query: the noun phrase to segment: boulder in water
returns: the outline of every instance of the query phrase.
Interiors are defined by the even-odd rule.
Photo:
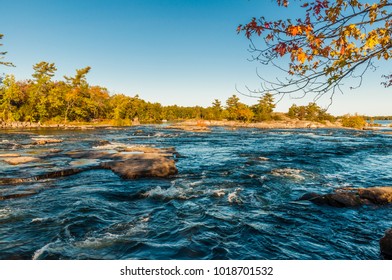
[[[116,161],[104,162],[100,165],[102,168],[109,169],[121,177],[125,179],[133,179],[147,177],[166,177],[177,174],[177,169],[174,160],[165,157],[160,155],[154,154],[136,154],[123,161]]]
[[[380,249],[381,253],[385,260],[386,259],[392,259],[392,229],[390,229],[384,233],[386,234],[381,238],[380,243]]]
[[[33,144],[36,145],[43,145],[50,144],[59,143],[63,142],[63,140],[50,138],[36,138],[32,139],[34,140]]]
[[[327,205],[335,207],[354,207],[368,204],[379,205],[384,205],[392,203],[392,187],[388,186],[382,187],[358,188],[357,189],[353,188],[342,189],[329,194],[324,194],[310,193],[306,194],[299,199],[301,200],[308,200],[318,205]]]
[[[94,147],[98,147],[107,145],[112,144],[107,140],[97,140],[93,142],[92,145]]]

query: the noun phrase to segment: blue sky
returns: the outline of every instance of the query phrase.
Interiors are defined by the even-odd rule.
[[[1,13],[0,22],[0,33],[4,34],[2,50],[8,51],[7,59],[15,64],[15,68],[0,68],[1,72],[14,74],[19,79],[27,79],[31,77],[33,64],[42,61],[54,62],[58,69],[55,79],[62,79],[63,75],[73,75],[75,69],[92,66],[88,79],[90,84],[105,86],[113,93],[122,93],[132,96],[136,94],[148,101],[159,102],[165,105],[175,104],[189,106],[197,105],[209,106],[216,97],[224,103],[227,98],[233,94],[239,95],[243,103],[254,104],[257,100],[243,96],[236,91],[236,87],[245,91],[245,87],[258,88],[260,83],[255,70],[273,76],[275,70],[247,60],[250,56],[247,50],[248,42],[244,37],[236,34],[238,24],[247,22],[253,17],[264,16],[275,19],[279,17],[294,16],[299,10],[279,8],[273,0],[87,0],[54,1],[50,0],[0,0]],[[338,94],[329,110],[332,114],[356,113],[375,115],[392,115],[392,89],[384,89],[380,84],[382,74],[392,73],[392,67],[385,62],[380,64],[380,69],[374,73],[369,73],[362,87],[356,90],[348,90],[342,95]],[[287,96],[277,106],[277,111],[286,111],[291,104],[303,105],[313,100],[311,96],[301,99],[292,99]],[[330,100],[324,98],[318,103],[322,106],[326,106]]]

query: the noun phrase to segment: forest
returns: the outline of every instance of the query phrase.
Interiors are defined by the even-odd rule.
[[[224,104],[218,99],[213,100],[212,105],[206,108],[200,106],[186,107],[174,105],[164,106],[159,103],[146,102],[137,95],[132,97],[119,93],[111,94],[107,88],[95,85],[90,85],[87,81],[87,76],[91,68],[87,67],[77,70],[73,77],[64,76],[63,80],[57,81],[53,79],[57,69],[54,63],[43,62],[38,63],[33,66],[34,72],[31,79],[19,81],[12,75],[5,75],[0,86],[0,121],[5,122],[59,123],[80,122],[98,122],[109,121],[115,125],[130,125],[134,123],[156,123],[165,120],[169,121],[191,119],[214,120],[232,120],[244,122],[256,122],[282,119],[282,114],[274,113],[275,103],[274,96],[269,93],[262,95],[256,104],[250,106],[241,102],[238,96],[233,95],[226,100]],[[335,117],[329,114],[315,103],[310,103],[306,106],[293,105],[286,115],[290,118],[313,121],[334,121]]]

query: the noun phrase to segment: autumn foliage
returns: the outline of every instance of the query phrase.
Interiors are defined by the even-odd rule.
[[[284,81],[269,83],[265,91],[276,93],[287,93],[298,91],[305,93],[312,92],[320,96],[327,92],[335,93],[345,78],[355,78],[359,80],[351,87],[360,86],[365,71],[374,67],[373,63],[378,60],[389,60],[392,56],[392,12],[392,2],[387,0],[379,0],[372,3],[363,3],[357,0],[342,0],[330,1],[326,0],[304,1],[295,1],[289,4],[287,0],[277,0],[277,5],[289,8],[299,4],[304,16],[295,20],[288,19],[284,20],[270,21],[264,17],[252,19],[249,23],[238,25],[237,33],[243,33],[251,42],[250,48],[253,59],[266,64],[272,64],[283,70],[288,74],[288,78]],[[287,60],[283,60],[284,67],[277,63],[280,57],[289,57],[290,59],[287,66]],[[392,84],[390,75],[386,75],[387,82],[383,82],[386,87]],[[256,41],[258,37],[262,38],[262,42]]]

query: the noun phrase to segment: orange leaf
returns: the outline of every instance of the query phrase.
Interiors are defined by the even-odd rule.
[[[304,63],[307,58],[307,57],[306,53],[302,52],[302,50],[299,50],[297,54],[297,60],[302,64]]]

